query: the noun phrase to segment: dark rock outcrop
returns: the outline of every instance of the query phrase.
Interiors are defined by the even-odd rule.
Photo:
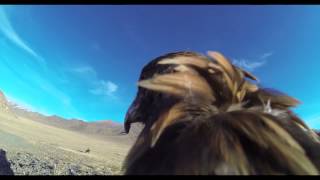
[[[4,150],[0,149],[0,175],[14,175],[14,174],[10,166],[10,162],[8,160],[6,156],[6,152]]]

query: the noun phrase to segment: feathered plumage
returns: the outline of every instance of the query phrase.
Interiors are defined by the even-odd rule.
[[[257,81],[256,77],[248,72],[233,65],[228,59],[218,52],[208,52],[208,57],[192,52],[179,52],[169,54],[156,58],[143,68],[138,84],[139,88],[137,96],[128,111],[125,123],[125,131],[129,132],[131,123],[142,122],[145,126],[129,153],[123,166],[125,174],[217,174],[221,175],[228,174],[238,174],[242,175],[255,174],[303,174],[318,175],[320,168],[320,145],[318,135],[312,130],[300,119],[291,112],[289,108],[298,105],[298,101],[290,96],[268,89],[259,88],[253,81]]]

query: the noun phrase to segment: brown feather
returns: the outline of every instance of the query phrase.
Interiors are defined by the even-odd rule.
[[[169,111],[164,114],[155,122],[151,128],[151,140],[151,147],[153,147],[156,143],[161,134],[165,128],[172,124],[177,120],[184,114],[182,111],[184,109],[181,109],[182,104],[176,104],[175,106],[170,109],[169,110]]]
[[[154,71],[161,74],[150,73],[152,69],[148,69],[148,76],[138,83],[144,91],[158,92],[180,98],[174,105],[163,109],[157,109],[160,113],[153,120],[148,122],[127,157],[124,166],[126,174],[218,174],[222,175],[235,174],[241,175],[256,174],[277,174],[318,175],[320,167],[320,146],[318,137],[302,120],[291,114],[288,108],[297,105],[298,101],[290,96],[269,92],[246,80],[246,77],[254,80],[258,79],[248,72],[234,66],[221,53],[208,51],[209,59],[194,53],[178,53],[158,58],[155,67],[161,69],[168,69],[164,71]],[[157,94],[158,99],[154,98],[151,102],[165,103],[163,97]],[[209,61],[211,57],[216,61]]]
[[[218,62],[218,63],[226,72],[230,77],[231,79],[234,78],[235,73],[234,70],[234,69],[231,63],[221,54],[217,52],[212,51],[208,51],[208,55]]]
[[[192,65],[196,66],[200,68],[207,68],[208,66],[209,60],[205,60],[204,58],[195,57],[179,56],[181,57],[170,58],[166,58],[158,62],[158,64],[162,64],[162,65],[166,64],[170,64],[187,65]]]
[[[201,77],[187,72],[179,72],[177,73],[176,73],[161,75],[155,77],[151,79],[143,80],[139,82],[139,86],[148,89],[164,93],[167,93],[175,96],[182,97],[193,96],[191,97],[199,98],[203,100],[214,101],[214,97],[210,87],[208,83]]]
[[[242,69],[241,70],[244,74],[245,76],[253,80],[258,81],[259,81],[258,78],[253,75],[247,71],[246,71]]]

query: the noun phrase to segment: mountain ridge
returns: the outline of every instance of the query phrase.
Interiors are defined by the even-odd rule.
[[[34,121],[39,122],[43,124],[69,130],[83,134],[89,135],[99,139],[103,139],[109,137],[113,137],[119,140],[119,139],[131,142],[135,139],[142,128],[142,125],[137,124],[133,126],[133,130],[126,136],[121,135],[124,130],[123,124],[121,123],[110,120],[103,120],[91,121],[89,122],[81,119],[75,118],[66,119],[57,115],[51,115],[49,116],[41,114],[42,113],[32,111],[19,106],[19,105],[14,102],[8,102],[4,93],[0,89],[0,110],[6,113],[10,113],[16,116],[21,117],[26,117]]]
[[[100,120],[92,122],[87,122],[78,118],[65,119],[56,115],[45,115],[15,103],[15,101],[8,100],[3,92],[0,91],[0,149],[2,149],[7,153],[7,157],[14,175],[98,175],[121,174],[122,163],[131,147],[135,141],[137,136],[142,128],[138,125],[136,131],[132,130],[129,134],[121,133],[125,130],[122,124],[111,120]]]

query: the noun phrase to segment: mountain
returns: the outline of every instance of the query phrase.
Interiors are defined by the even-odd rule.
[[[4,94],[0,91],[0,111],[5,112],[9,112],[9,108],[8,103]]]
[[[61,117],[55,115],[51,116],[46,116],[36,112],[33,112],[22,109],[14,105],[10,105],[9,109],[15,114],[19,116],[26,117],[34,121],[42,123],[48,125],[64,129],[69,130],[80,133],[95,137],[95,138],[104,139],[107,137],[110,139],[110,136],[117,141],[120,140],[130,142],[134,141],[136,137],[142,128],[142,126],[137,124],[133,126],[133,130],[129,134],[125,136],[121,134],[124,130],[122,123],[117,123],[110,120],[106,120],[91,122],[86,122],[82,120],[76,119],[65,119]]]
[[[103,120],[91,122],[86,122],[82,120],[76,119],[65,119],[61,117],[55,115],[51,116],[46,116],[42,114],[24,109],[15,104],[11,102],[8,102],[4,94],[0,90],[0,111],[10,113],[15,116],[19,116],[28,118],[31,120],[42,123],[48,125],[73,131],[96,137],[102,139],[108,136],[120,137],[122,132],[124,131],[122,123],[114,122],[110,120]],[[142,126],[138,124],[134,124],[128,136],[129,141],[132,141],[139,133],[142,128]]]
[[[22,108],[12,102],[8,102],[4,94],[0,90],[0,148],[7,152],[7,158],[15,175],[98,175],[121,174],[121,165],[126,155],[142,128],[142,126],[138,124],[133,125],[132,130],[129,135],[123,134],[123,124],[114,122],[110,120],[102,120],[94,122],[87,122],[77,119],[67,119],[57,116],[48,116]]]

